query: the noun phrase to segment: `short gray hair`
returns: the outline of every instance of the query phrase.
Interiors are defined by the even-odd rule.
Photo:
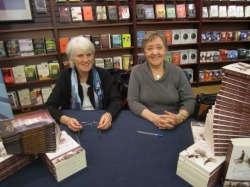
[[[68,57],[69,58],[70,58],[75,55],[75,50],[78,49],[84,50],[92,53],[93,55],[95,52],[95,48],[93,44],[88,38],[82,36],[79,36],[71,38],[67,45],[66,52],[66,53]]]
[[[167,43],[165,37],[157,32],[155,31],[147,31],[143,39],[142,38],[141,48],[144,53],[144,51],[146,43],[153,40],[154,39],[156,38],[154,37],[160,37],[163,42],[165,47],[166,47],[167,50],[168,48]]]

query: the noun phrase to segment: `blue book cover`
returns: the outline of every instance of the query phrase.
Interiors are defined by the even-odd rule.
[[[141,46],[142,40],[144,37],[146,32],[144,31],[137,31],[137,46]]]
[[[121,34],[115,34],[111,35],[111,38],[112,48],[121,48],[122,46],[122,38]]]
[[[1,107],[0,114],[0,121],[11,119],[13,119],[13,114],[9,99],[5,85],[3,80],[2,71],[0,71],[0,109]]]

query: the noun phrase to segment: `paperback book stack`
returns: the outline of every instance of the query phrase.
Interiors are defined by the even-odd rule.
[[[39,155],[47,166],[50,171],[54,176],[58,182],[62,181],[62,180],[87,167],[85,150],[70,136],[64,131],[61,132],[61,133],[59,145],[57,149],[56,148],[56,152],[52,153],[39,154]]]
[[[205,124],[205,128],[204,133],[205,139],[208,143],[209,147],[213,150],[216,156],[222,155],[226,156],[228,149],[228,145],[231,138],[245,138],[250,137],[250,105],[249,101],[250,97],[250,65],[242,62],[231,64],[223,67],[222,71],[224,74],[219,92],[217,95],[216,102],[212,108],[207,115]]]
[[[193,186],[205,187],[210,186],[214,186],[218,180],[221,176],[221,173],[223,169],[223,164],[225,160],[225,156],[214,156],[212,151],[210,149],[207,144],[205,140],[200,140],[195,143],[186,149],[181,152],[180,152],[177,166],[177,170],[176,174]]]
[[[56,150],[57,144],[59,141],[60,130],[57,124],[51,116],[47,110],[40,110],[31,113],[17,116],[13,120],[2,122],[0,123],[0,127],[2,138],[3,144],[6,150],[7,154],[29,154],[40,153],[53,152]]]
[[[37,158],[37,156],[36,154],[22,155],[11,155],[7,154],[2,142],[0,140],[0,181],[15,173],[22,168],[30,163]]]
[[[222,180],[223,186],[250,186],[250,156],[250,138],[233,138],[235,139],[231,139],[229,144],[228,151],[226,158],[223,171]]]

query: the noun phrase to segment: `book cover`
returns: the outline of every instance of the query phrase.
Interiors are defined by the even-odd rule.
[[[44,54],[46,53],[45,42],[44,38],[33,38],[32,41],[34,50],[34,54]]]
[[[166,11],[165,4],[155,4],[155,11],[156,19],[165,19],[166,17]]]
[[[180,51],[172,51],[172,63],[178,65],[180,65]]]
[[[12,40],[7,40],[6,43],[6,47],[9,58],[10,57],[20,56],[20,52],[18,40],[16,39],[10,39]]]
[[[60,71],[60,67],[58,62],[56,61],[51,61],[53,62],[49,62],[48,64],[50,76],[52,78],[57,78],[59,75]]]
[[[108,58],[104,58],[104,68],[109,69],[114,67],[113,58],[109,57]]]
[[[219,6],[219,18],[226,18],[227,16],[227,6],[221,6],[223,5]]]
[[[172,30],[172,44],[180,44],[181,42],[181,30],[179,29],[177,30]]]
[[[205,124],[203,122],[191,121],[191,129],[193,137],[194,143],[198,142],[200,140],[205,140],[204,136],[204,132]]]
[[[202,7],[202,18],[208,18],[209,17],[208,12],[208,7]]]
[[[122,47],[131,47],[131,35],[129,34],[122,34]]]
[[[71,22],[70,11],[69,7],[64,6],[60,6],[59,9],[60,22],[67,22],[65,23],[70,22]]]
[[[5,42],[4,41],[0,41],[0,58],[6,58],[7,57],[7,53],[5,45]]]
[[[2,67],[1,69],[2,75],[4,82],[7,86],[9,84],[13,84],[15,83],[13,71],[11,67]]]
[[[22,83],[27,82],[25,74],[24,65],[20,65],[12,67],[12,69],[14,77],[15,83]]]
[[[96,6],[96,13],[97,21],[107,21],[107,17],[106,8],[105,6]]]
[[[32,88],[34,89],[30,90],[31,103],[34,105],[39,105],[43,104],[43,102],[41,88]]]
[[[136,16],[138,20],[141,19],[145,19],[146,17],[145,11],[144,4],[136,4]]]
[[[95,58],[95,65],[98,67],[105,68],[104,58]]]
[[[52,87],[48,86],[44,87],[41,87],[41,90],[43,103],[47,103],[46,102],[50,95],[52,91]]]
[[[139,46],[140,48],[142,41],[142,40],[144,37],[146,33],[146,31],[142,30],[141,31],[137,31],[137,46]]]
[[[35,5],[37,14],[38,13],[47,13],[46,1],[44,0],[35,0]]]
[[[186,8],[185,4],[177,4],[176,7],[176,14],[177,18],[186,18]]]
[[[41,80],[45,80],[50,79],[49,67],[48,62],[44,62],[40,64],[37,64],[37,69],[38,79]]]
[[[111,37],[111,44],[112,48],[121,48],[122,46],[122,35],[120,34],[112,34]]]
[[[176,18],[176,14],[175,5],[173,4],[167,4],[166,7],[166,16],[169,20],[170,19]]]
[[[27,39],[18,39],[20,54],[22,56],[29,56],[34,55],[34,50],[32,40],[33,39],[29,38]]]
[[[113,59],[114,68],[121,69],[122,69],[122,57],[120,56],[114,56]]]
[[[212,18],[217,18],[219,15],[219,10],[218,5],[213,5],[209,6],[209,17]]]
[[[24,106],[31,105],[30,90],[28,88],[24,88],[24,89],[17,90],[18,95],[18,99],[20,103],[21,106]]]
[[[69,41],[69,38],[67,37],[63,37],[65,38],[59,38],[59,44],[61,53],[65,53],[66,51],[67,45]]]
[[[227,7],[228,13],[227,12],[228,18],[235,18],[236,16],[237,11],[236,6],[237,5],[230,5]]]
[[[197,63],[197,49],[188,49],[188,60],[190,64],[193,63]]]
[[[189,63],[188,60],[188,50],[179,50],[180,54],[180,64],[188,64]]]
[[[83,17],[84,21],[93,21],[94,20],[93,15],[92,6],[84,6],[82,7]]]
[[[118,12],[119,20],[129,20],[130,18],[130,13],[128,5],[120,5],[122,6],[118,6]]]
[[[26,78],[27,82],[32,81],[38,80],[37,76],[37,72],[36,65],[25,65],[24,68]]]
[[[146,4],[144,5],[145,15],[145,19],[155,19],[154,5],[150,4]]]
[[[186,6],[187,12],[187,18],[196,18],[196,7],[194,3],[191,3],[187,4],[187,8]]]
[[[187,29],[181,29],[181,37],[180,41],[181,39],[180,43],[188,43],[192,40],[189,39],[189,30]]]
[[[111,48],[111,41],[110,34],[109,33],[105,33],[100,35],[101,47],[103,49],[107,49]]]
[[[249,18],[250,16],[250,5],[246,5],[248,6],[245,6],[245,18]]]
[[[166,62],[171,63],[172,63],[172,51],[167,51],[167,54],[166,52],[165,58]]]
[[[109,5],[107,9],[108,11],[108,19],[111,21],[117,21],[118,19],[118,13],[117,6],[113,5]]]
[[[56,51],[56,43],[54,38],[46,38],[45,41],[46,52],[49,53],[55,53]]]
[[[172,30],[165,30],[164,32],[164,36],[166,40],[167,44],[172,44]]]
[[[122,55],[122,69],[124,70],[128,70],[132,67],[133,63],[133,56],[130,54],[124,54],[126,55]]]
[[[9,91],[11,92],[7,92],[11,106],[13,109],[18,108],[19,107],[19,103],[17,93],[16,91]]]
[[[91,40],[94,45],[96,50],[101,50],[101,40],[100,35],[92,35],[91,38]]]
[[[228,65],[222,67],[222,72],[224,72],[226,74],[233,75],[237,77],[239,77],[245,79],[250,79],[250,65],[246,63],[240,62],[236,62],[238,63],[235,63]]]
[[[79,22],[83,21],[82,14],[82,10],[81,9],[83,8],[79,7],[72,7],[70,8],[71,12],[71,18],[72,22]]]

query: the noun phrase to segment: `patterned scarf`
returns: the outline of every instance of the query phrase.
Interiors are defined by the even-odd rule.
[[[100,77],[97,71],[93,65],[92,69],[93,81],[93,86],[95,105],[95,109],[98,110],[102,109],[103,94]],[[73,109],[80,110],[82,107],[82,105],[80,97],[78,91],[78,85],[77,74],[74,67],[72,68],[71,77],[71,89],[72,87],[71,94],[71,109]]]

